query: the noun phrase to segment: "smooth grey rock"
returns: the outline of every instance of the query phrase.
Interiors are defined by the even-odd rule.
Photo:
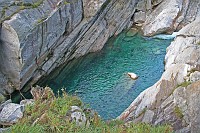
[[[0,36],[1,40],[0,51],[0,59],[2,62],[0,65],[0,69],[4,76],[6,77],[8,86],[10,87],[7,91],[7,92],[11,92],[14,91],[14,88],[19,89],[20,87],[19,83],[20,81],[20,72],[21,66],[20,57],[21,59],[20,52],[20,46],[17,34],[14,29],[10,26],[6,24],[3,24],[0,32],[1,32]],[[1,88],[4,88],[4,87],[2,83]],[[7,89],[7,87],[5,88],[6,89]]]
[[[177,18],[179,13],[182,9],[182,6],[183,0],[166,0],[160,4],[147,18],[147,19],[144,24],[142,28],[145,36],[152,36],[156,34],[160,34],[161,33],[174,31],[174,28],[177,29],[174,26],[174,22]]]
[[[8,104],[6,104],[2,110],[0,114],[0,124],[3,125],[11,125],[17,123],[18,120],[23,117],[24,107],[24,106],[18,104],[10,103]]]

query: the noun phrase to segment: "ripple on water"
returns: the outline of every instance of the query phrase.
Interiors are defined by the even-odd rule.
[[[125,33],[121,33],[117,38],[111,38],[104,47],[102,51],[96,53],[92,53],[79,59],[74,61],[74,67],[69,70],[67,65],[60,74],[55,76],[55,78],[46,81],[43,85],[47,85],[51,87],[55,90],[63,87],[67,88],[67,91],[71,93],[77,93],[81,98],[84,102],[90,104],[91,108],[95,109],[104,119],[109,119],[117,117],[123,110],[127,108],[130,104],[142,91],[155,83],[160,77],[164,69],[163,61],[164,59],[166,47],[170,44],[171,40],[163,40],[144,38],[142,36],[138,35],[131,37],[127,37]],[[133,72],[140,76],[136,81],[132,80],[127,76],[127,72]]]

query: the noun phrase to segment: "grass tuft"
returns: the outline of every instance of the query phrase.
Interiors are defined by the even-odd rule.
[[[186,81],[182,83],[178,85],[177,84],[177,88],[181,86],[182,87],[186,87],[192,83],[188,81]]]
[[[174,109],[174,112],[177,117],[181,119],[184,117],[184,116],[181,110],[177,105]]]

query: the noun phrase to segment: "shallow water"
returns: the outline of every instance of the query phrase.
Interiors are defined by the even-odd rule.
[[[163,64],[166,48],[170,44],[171,40],[164,40],[145,38],[139,35],[133,36],[134,37],[126,36],[125,32],[115,38],[111,38],[100,52],[92,53],[73,61],[62,70],[59,75],[54,75],[55,77],[48,80],[42,85],[47,85],[54,89],[55,93],[58,89],[65,87],[69,93],[76,94],[81,98],[84,103],[87,103],[100,114],[103,119],[111,119],[119,116],[142,91],[151,86],[160,78],[162,73],[164,69],[164,64]],[[136,73],[139,77],[136,81],[129,78],[127,74],[128,72],[132,72]]]

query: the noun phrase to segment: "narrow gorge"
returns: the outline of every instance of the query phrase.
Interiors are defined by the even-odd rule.
[[[67,64],[64,69],[55,71],[50,74],[50,76],[43,80],[43,83],[38,84],[41,86],[48,86],[52,88],[55,93],[61,88],[66,88],[67,92],[71,94],[75,94],[79,96],[84,103],[88,103],[92,109],[96,110],[102,118],[107,120],[116,118],[124,110],[129,106],[133,99],[134,99],[145,89],[149,87],[155,83],[161,76],[163,72],[164,68],[163,60],[166,53],[166,49],[169,45],[171,40],[164,40],[142,37],[140,34],[132,36],[132,32],[131,30],[127,32],[122,32],[119,36],[110,38],[101,51],[89,54],[80,58],[74,60]],[[136,73],[140,77],[136,80],[133,80],[128,76],[127,72],[132,72]]]
[[[86,56],[86,60],[90,60],[89,56],[94,56],[93,60],[107,57],[98,57],[101,53],[113,54],[114,50],[117,51],[111,60],[115,61],[120,64],[120,59],[117,55],[121,56],[118,50],[129,49],[122,54],[128,56],[127,59],[131,58],[126,71],[116,66],[116,72],[121,71],[127,72],[132,71],[139,73],[139,79],[134,83],[131,81],[125,85],[127,87],[133,84],[142,87],[136,95],[130,93],[126,105],[119,99],[115,99],[119,106],[115,106],[114,110],[119,110],[123,112],[116,118],[129,123],[136,123],[143,122],[155,125],[168,124],[172,126],[174,131],[182,133],[198,133],[200,130],[200,99],[199,101],[200,90],[200,1],[196,0],[15,0],[0,0],[0,7],[1,14],[0,23],[0,102],[2,103],[10,98],[11,94],[18,92],[22,93],[30,91],[31,87],[37,84],[50,85],[56,83],[53,79],[59,78],[58,73],[69,74],[68,80],[72,78],[77,73],[72,73],[70,67],[71,62],[80,60]],[[137,69],[133,69],[138,60],[145,62],[146,60],[150,61],[145,66],[153,66],[154,73],[151,73],[150,68],[143,68],[144,73]],[[173,40],[161,40],[155,39],[155,35],[176,33]],[[150,82],[151,78],[147,77],[143,83],[137,85],[144,75],[148,76],[149,73],[159,75]],[[142,60],[143,59],[134,60],[134,57],[141,54],[141,56],[151,56],[152,62],[150,59]],[[137,29],[143,36],[127,31],[128,29]],[[98,88],[105,87],[95,79],[93,82],[97,82]],[[119,96],[121,87],[116,88],[116,95]],[[112,38],[124,40],[115,43]],[[61,84],[52,87],[68,87]],[[127,104],[131,104],[126,110],[122,110]],[[92,94],[87,93],[86,98],[95,93],[91,90]],[[106,106],[102,106],[99,110],[106,110]],[[76,62],[75,66],[79,68],[80,62]],[[114,100],[111,95],[105,98]],[[122,49],[110,45],[119,45]],[[80,87],[78,88],[70,88],[79,91]],[[143,44],[145,44],[143,48],[138,47]],[[162,65],[164,56],[164,67]],[[114,114],[111,118],[117,117]],[[76,78],[71,82],[76,82]],[[75,87],[78,85],[73,85],[70,87]],[[128,36],[123,38],[124,34]],[[136,46],[127,46],[135,44]],[[105,51],[110,48],[111,51]],[[118,78],[123,74],[121,72]],[[147,51],[143,51],[146,47]],[[147,54],[151,52],[154,54]],[[153,60],[154,58],[159,60]],[[132,54],[132,56],[127,55]]]

